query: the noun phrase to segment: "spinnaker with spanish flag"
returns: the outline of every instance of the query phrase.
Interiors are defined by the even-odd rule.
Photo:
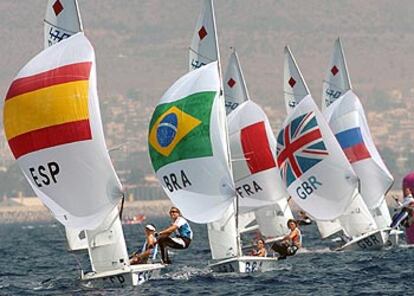
[[[228,164],[226,134],[223,128],[225,117],[224,105],[220,93],[220,83],[217,62],[214,62],[188,73],[171,86],[161,99],[154,112],[150,122],[149,133],[149,152],[153,168],[165,192],[170,198],[181,210],[186,218],[198,223],[207,223],[221,218],[232,203],[234,198],[234,186]]]
[[[68,227],[86,229],[94,229],[105,219],[122,197],[121,186],[109,157],[104,139],[97,94],[95,57],[93,48],[82,32],[72,37],[44,50],[25,65],[16,76],[7,93],[4,104],[4,126],[6,137],[12,152],[27,179],[35,192],[61,223]]]

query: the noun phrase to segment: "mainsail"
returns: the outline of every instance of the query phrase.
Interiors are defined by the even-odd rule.
[[[289,47],[287,45],[284,50],[284,97],[286,109],[288,114],[292,112],[297,104],[308,95],[310,94],[309,90],[295,59]]]
[[[334,52],[325,83],[323,95],[324,99],[324,115],[359,179],[360,179],[360,191],[363,198],[369,209],[379,208],[384,200],[384,196],[393,184],[393,178],[383,161],[376,148],[369,130],[368,124],[363,107],[359,99],[352,89],[340,40],[338,39],[335,43]]]
[[[94,229],[101,223],[121,199],[122,189],[111,162],[105,145],[100,115],[96,84],[96,71],[94,50],[82,32],[77,35],[43,51],[30,61],[16,76],[6,95],[4,107],[4,127],[9,145],[20,167],[35,192],[61,223],[68,227],[83,229]]]
[[[44,21],[44,47],[46,48],[79,32],[83,31],[83,28],[78,6],[77,0],[48,0],[45,18]]]
[[[228,208],[233,203],[234,195],[234,187],[230,170],[228,166],[226,132],[222,127],[223,123],[224,104],[220,95],[220,81],[217,62],[213,62],[197,70],[190,72],[182,77],[164,94],[156,108],[150,121],[149,134],[149,151],[152,165],[165,192],[170,198],[181,210],[184,216],[197,223],[207,223],[220,219]]]

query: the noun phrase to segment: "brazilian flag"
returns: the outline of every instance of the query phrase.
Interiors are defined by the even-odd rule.
[[[216,92],[212,91],[205,91],[192,94],[188,96],[169,103],[160,104],[156,108],[150,121],[149,134],[149,153],[155,172],[162,167],[168,164],[178,161],[188,159],[212,156],[212,148],[210,136],[210,121],[212,108]]]

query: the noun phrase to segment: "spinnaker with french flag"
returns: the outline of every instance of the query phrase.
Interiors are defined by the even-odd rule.
[[[122,188],[113,167],[105,145],[96,86],[96,72],[94,49],[82,32],[74,36],[41,52],[22,68],[15,78],[8,91],[5,99],[3,116],[6,137],[12,152],[24,174],[35,192],[61,223],[68,227],[86,229],[96,228],[112,210],[122,197]]]
[[[361,188],[360,191],[369,209],[374,209],[380,206],[384,199],[385,194],[391,187],[394,180],[376,148],[370,132],[368,124],[363,107],[358,97],[352,90],[340,39],[335,42],[335,48],[323,90],[323,101],[324,115],[359,179]]]

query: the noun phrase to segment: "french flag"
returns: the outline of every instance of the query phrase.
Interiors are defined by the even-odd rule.
[[[341,132],[335,135],[339,143],[351,164],[352,163],[365,159],[370,158],[371,156],[363,140],[360,127],[355,127],[357,128],[352,128]]]

